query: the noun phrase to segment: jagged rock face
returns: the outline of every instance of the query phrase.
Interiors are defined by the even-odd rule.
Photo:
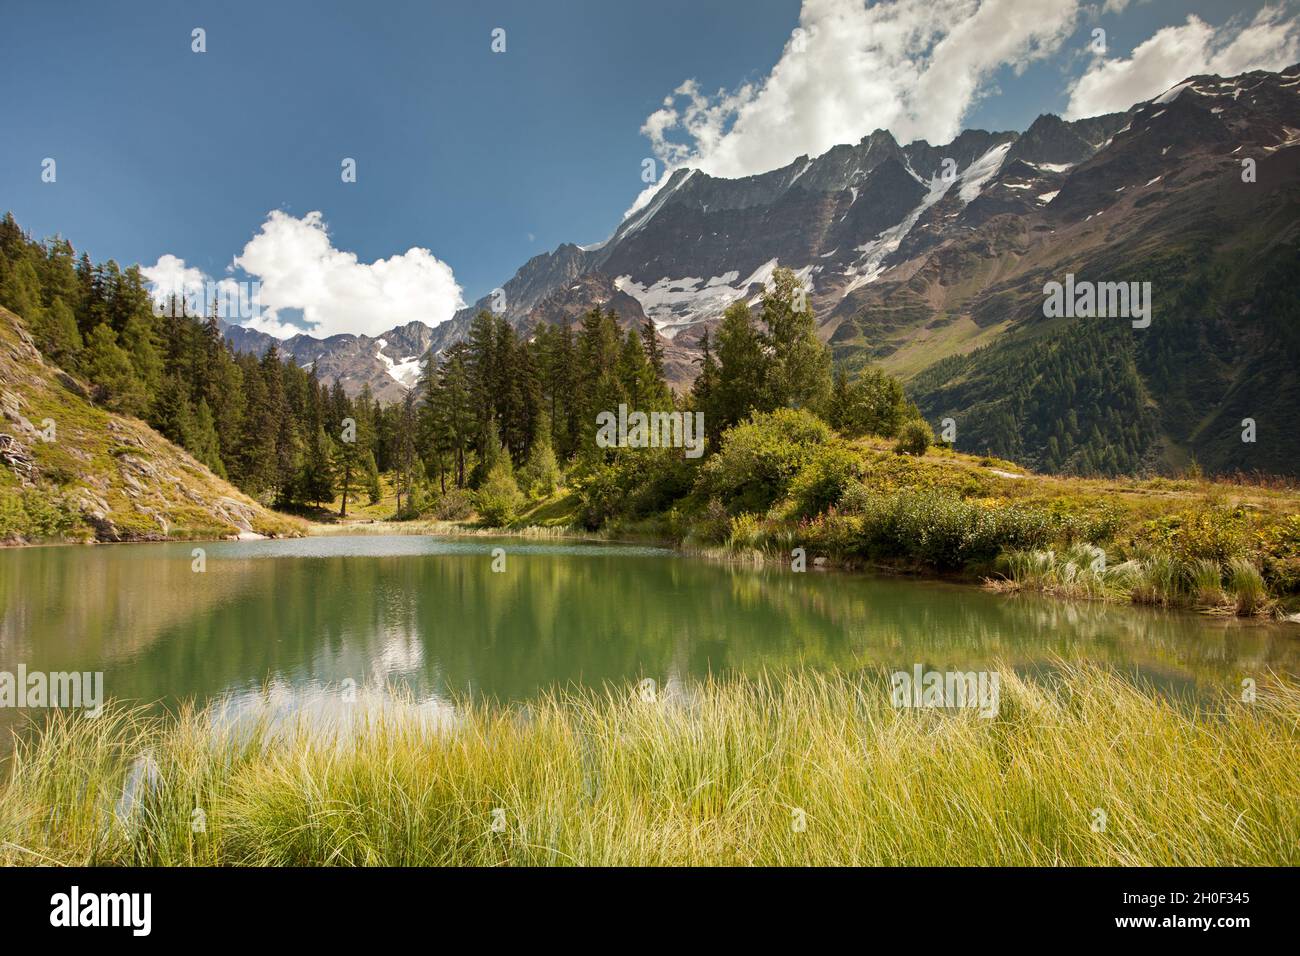
[[[372,338],[364,335],[339,334],[321,340],[305,333],[282,340],[254,330],[223,323],[223,333],[234,349],[261,355],[273,344],[304,368],[315,364],[322,382],[331,383],[337,379],[349,395],[356,396],[367,384],[379,400],[386,403],[401,401],[407,390],[418,382],[422,360],[434,342],[436,330],[420,322],[411,322]]]

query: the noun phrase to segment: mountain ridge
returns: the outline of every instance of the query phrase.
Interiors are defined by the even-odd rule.
[[[1028,340],[1040,334],[1043,283],[1068,272],[1105,279],[1147,268],[1171,302],[1186,280],[1167,253],[1201,243],[1200,254],[1214,260],[1249,246],[1241,274],[1262,278],[1268,261],[1295,233],[1295,145],[1300,142],[1299,67],[1274,72],[1255,71],[1234,77],[1193,76],[1124,112],[1072,121],[1045,113],[1022,132],[965,130],[948,144],[899,143],[885,130],[753,176],[725,180],[694,169],[678,168],[643,208],[625,218],[606,241],[583,247],[568,242],[531,258],[492,296],[483,297],[428,333],[427,349],[436,355],[465,334],[475,312],[497,305],[520,332],[615,301],[622,325],[652,319],[673,356],[669,381],[681,391],[691,383],[699,338],[733,301],[755,302],[777,265],[793,268],[806,284],[821,336],[850,368],[871,362],[903,378],[929,417],[963,417],[958,390],[918,376],[950,357],[969,356],[1005,337]],[[1199,456],[1228,467],[1248,467],[1253,456],[1232,455],[1227,444],[1199,443],[1181,422],[1163,421],[1123,459],[1135,468],[1175,467]],[[1048,454],[1046,439],[997,441],[984,427],[958,429],[958,448],[1006,453],[1013,447],[1040,469],[1087,467],[1083,459]],[[366,372],[347,371],[387,401],[404,390],[387,365],[407,357],[374,346],[388,335],[362,341]],[[1142,344],[1134,356],[1143,404],[1162,405],[1149,380],[1153,361]],[[1235,327],[1255,290],[1244,288],[1215,322]],[[1241,157],[1267,169],[1257,190],[1240,190]],[[1211,413],[1203,397],[1190,401],[1183,414],[1202,420]],[[292,345],[304,355],[315,347],[305,340]],[[1117,437],[1101,424],[1101,441]],[[1007,387],[1033,389],[1027,380]]]

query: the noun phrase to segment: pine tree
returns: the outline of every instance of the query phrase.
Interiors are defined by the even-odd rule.
[[[213,415],[206,400],[200,399],[194,417],[192,455],[215,474],[224,479],[228,477],[225,466],[221,458],[219,440]]]
[[[106,323],[102,323],[92,331],[86,349],[86,370],[91,380],[97,387],[97,400],[108,406],[112,410],[138,417],[144,413],[147,401],[143,387],[137,378],[129,354],[118,344],[116,334]]]
[[[196,423],[193,408],[189,400],[188,387],[176,372],[171,372],[166,377],[155,401],[150,421],[165,437],[199,457],[195,453],[198,445]]]
[[[814,316],[807,304],[802,284],[792,270],[778,267],[763,297],[762,318],[767,331],[767,343],[772,351],[769,380],[774,405],[809,409],[819,414],[823,413],[831,391],[831,351],[817,338]]]
[[[470,371],[470,345],[462,342],[450,347],[441,365],[436,365],[432,356],[427,359],[422,389],[426,397],[421,424],[427,457],[438,466],[440,484],[444,493],[446,489],[441,464],[442,454],[448,455],[452,463],[455,487],[464,487],[466,480],[466,454],[476,439],[478,423]]]
[[[83,345],[73,311],[61,298],[55,297],[49,306],[41,310],[38,318],[30,323],[33,337],[39,349],[61,367],[75,371],[79,368],[80,356]]]
[[[664,379],[664,360],[663,353],[653,321],[648,316],[641,328],[641,334],[644,351],[653,371],[655,378],[661,381]]]
[[[24,247],[14,258],[14,253],[5,253],[6,264],[4,280],[0,287],[0,304],[24,319],[30,327],[36,328],[42,323],[44,310],[41,305],[40,283],[29,253]]]
[[[705,329],[700,340],[701,356],[693,361],[701,367],[691,390],[690,402],[692,410],[704,413],[706,441],[710,448],[716,448],[720,439],[721,430],[715,405],[715,392],[719,369],[713,353],[709,330]]]
[[[718,375],[716,383],[712,389],[712,416],[720,432],[745,419],[753,410],[770,411],[775,407],[769,384],[770,364],[758,332],[754,326],[748,305],[742,301],[731,304],[725,312],[717,334]]]
[[[394,436],[394,450],[393,454],[395,475],[396,509],[398,516],[402,514],[402,494],[410,495],[415,479],[414,467],[417,460],[416,449],[416,423],[415,390],[408,390],[398,411]]]
[[[530,450],[528,459],[520,473],[519,480],[525,493],[536,498],[548,498],[554,493],[559,483],[561,475],[551,442],[549,418],[543,413],[537,434]]]
[[[379,471],[373,451],[367,453],[365,461],[365,485],[371,504],[376,504],[382,499],[382,490]]]
[[[495,419],[491,419],[488,424],[486,436],[484,440],[479,459],[470,477],[470,487],[479,488],[502,460],[508,461],[509,457],[505,453],[500,441],[497,425]]]

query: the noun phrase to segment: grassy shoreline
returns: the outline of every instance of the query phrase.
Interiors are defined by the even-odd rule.
[[[1087,479],[1033,474],[1005,461],[934,448],[922,457],[897,454],[887,441],[868,437],[815,447],[767,487],[775,501],[759,510],[721,505],[701,480],[693,493],[647,515],[612,517],[595,530],[584,525],[584,490],[581,484],[526,503],[504,527],[488,526],[471,510],[444,521],[432,516],[396,521],[396,495],[390,476],[383,476],[377,500],[350,500],[348,519],[335,518],[341,503],[284,518],[291,534],[322,535],[417,534],[651,544],[675,549],[687,555],[737,563],[791,563],[796,549],[802,549],[805,566],[878,571],[960,582],[1005,591],[1034,591],[1058,598],[1148,604],[1247,617],[1300,621],[1300,491],[1290,482],[1154,478]],[[727,462],[727,444],[714,458],[743,480],[773,466],[764,460]],[[174,532],[170,540],[206,540]]]
[[[445,714],[395,707],[365,713],[327,733],[257,721],[218,729],[192,707],[162,718],[111,708],[98,720],[56,715],[43,733],[19,742],[0,789],[0,863],[124,865],[1294,865],[1300,862],[1299,686],[1284,680],[1263,686],[1253,704],[1227,699],[1207,710],[1161,696],[1097,668],[1064,664],[1047,684],[1030,683],[1003,669],[1001,711],[989,720],[970,710],[911,710],[892,707],[886,675],[810,674],[710,682],[646,702],[633,687],[555,694],[529,704],[500,708],[470,705]]]

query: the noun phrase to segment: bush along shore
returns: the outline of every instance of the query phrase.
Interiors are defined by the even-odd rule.
[[[899,440],[866,435],[847,439],[808,411],[758,412],[721,435],[717,449],[701,462],[690,462],[676,449],[617,449],[601,462],[577,462],[542,494],[522,491],[507,519],[476,507],[477,491],[451,488],[445,496],[430,493],[426,510],[394,521],[394,495],[386,475],[380,496],[356,511],[360,523],[314,525],[312,533],[502,534],[653,541],[716,560],[781,563],[797,571],[819,567],[869,568],[967,581],[1005,592],[1034,591],[1066,598],[1140,603],[1251,617],[1286,617],[1300,611],[1300,491],[1284,482],[1261,480],[1212,481],[1201,478],[1098,479],[1037,475],[1005,460],[961,454],[937,444],[901,449]]]
[[[1300,495],[1292,487],[1266,482],[1213,482],[1200,479],[1087,479],[1034,475],[1009,462],[960,454],[939,446],[910,455],[892,441],[867,436],[846,440],[808,412],[785,410],[757,414],[723,434],[719,448],[685,482],[673,472],[683,466],[671,459],[616,461],[603,478],[614,490],[582,486],[572,504],[582,518],[602,496],[621,501],[621,510],[603,523],[612,534],[659,536],[695,552],[736,559],[781,561],[797,570],[822,564],[878,568],[971,580],[1003,591],[1030,590],[1066,597],[1185,607],[1246,616],[1291,614],[1300,606]],[[665,507],[638,508],[638,501],[654,500],[661,483],[688,489]]]
[[[1096,668],[1063,665],[1050,678],[1030,683],[1003,669],[997,712],[896,707],[886,673],[783,676],[707,683],[656,696],[631,687],[559,694],[510,708],[467,704],[441,711],[362,696],[349,717],[325,727],[255,716],[224,722],[194,707],[158,717],[110,706],[97,720],[57,713],[42,733],[18,738],[0,792],[0,863],[111,865],[899,865],[1295,865],[1300,862],[1300,765],[1295,760],[1300,689],[1290,683],[1262,684],[1251,703],[1226,698],[1202,711]]]
[[[960,454],[941,445],[864,435],[848,440],[809,412],[784,409],[754,415],[719,436],[718,449],[701,463],[688,461],[676,449],[616,449],[599,460],[579,459],[541,489],[511,484],[503,511],[498,487],[421,489],[414,498],[421,507],[395,512],[393,482],[385,475],[377,497],[357,508],[354,523],[315,524],[311,533],[509,534],[543,538],[649,540],[715,559],[783,563],[798,571],[821,566],[877,569],[970,581],[1004,592],[1035,591],[1066,598],[1130,602],[1245,616],[1289,617],[1300,611],[1300,489],[1275,479],[1214,481],[1199,478],[1103,479],[1037,475],[1004,460]]]

